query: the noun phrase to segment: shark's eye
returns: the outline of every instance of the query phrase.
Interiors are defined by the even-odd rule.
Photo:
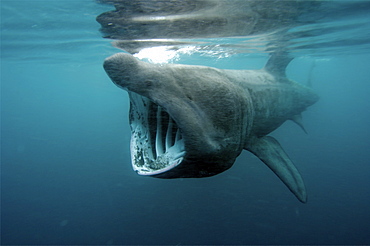
[[[134,169],[138,174],[145,175],[154,175],[165,172],[175,167],[181,163],[185,155],[185,147],[181,132],[176,123],[165,110],[148,99],[132,92],[129,92],[131,105],[130,109],[131,141],[131,146],[132,164]]]
[[[146,80],[144,83],[146,88],[151,87],[153,85],[153,81],[149,80]]]

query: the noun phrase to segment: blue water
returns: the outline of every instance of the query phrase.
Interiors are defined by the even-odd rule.
[[[244,151],[230,170],[211,178],[166,180],[138,176],[131,168],[129,148],[130,134],[127,114],[129,105],[127,94],[112,83],[102,68],[104,58],[119,51],[111,46],[110,41],[102,38],[95,17],[102,12],[110,10],[113,6],[97,4],[93,1],[1,1],[1,244],[154,244],[158,245],[221,244],[370,244],[370,111],[369,102],[370,52],[366,43],[361,45],[320,47],[315,54],[309,55],[314,49],[302,52],[288,67],[288,78],[305,83],[310,80],[321,99],[303,114],[307,135],[291,122],[287,122],[273,133],[296,164],[306,183],[308,194],[308,204],[301,204],[263,163],[248,152]],[[218,59],[199,55],[185,57],[178,62],[201,64],[227,68],[253,69],[263,66],[267,56],[259,53]],[[360,36],[370,38],[368,29],[359,27]],[[341,31],[333,35],[343,39]],[[358,19],[363,24],[367,19]]]

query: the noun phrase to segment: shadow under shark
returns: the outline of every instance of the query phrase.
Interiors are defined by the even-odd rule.
[[[318,96],[310,89],[287,78],[284,71],[291,60],[286,54],[273,53],[263,70],[223,70],[210,67],[172,64],[159,65],[143,62],[126,53],[118,53],[106,59],[103,66],[114,84],[129,92],[130,102],[131,152],[133,169],[139,174],[162,178],[197,178],[213,176],[230,168],[243,149],[250,151],[266,164],[286,185],[301,202],[307,202],[306,188],[300,174],[277,140],[268,135],[287,120],[292,120],[304,129],[301,120],[301,112],[318,100]]]

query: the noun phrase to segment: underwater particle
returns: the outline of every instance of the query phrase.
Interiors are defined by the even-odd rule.
[[[58,224],[62,227],[63,227],[67,225],[69,221],[66,219],[64,220],[63,220]]]

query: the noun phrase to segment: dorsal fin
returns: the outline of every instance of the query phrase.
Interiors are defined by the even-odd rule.
[[[293,57],[289,55],[290,54],[284,51],[281,51],[272,53],[269,59],[265,66],[265,70],[274,75],[278,77],[286,77],[286,72],[285,74],[286,68],[293,58]]]

